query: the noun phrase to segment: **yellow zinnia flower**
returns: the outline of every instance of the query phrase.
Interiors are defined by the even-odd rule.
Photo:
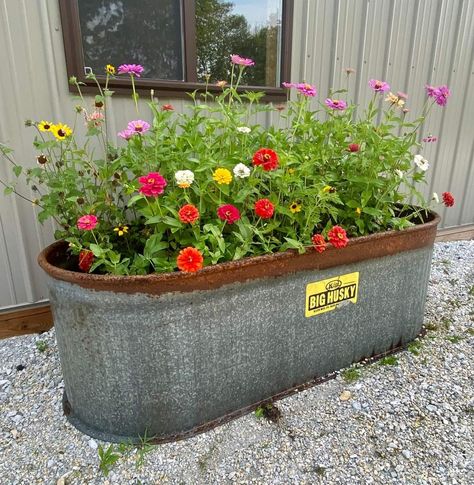
[[[289,168],[288,171],[289,174],[293,174],[295,173],[295,169],[291,168]]]
[[[115,67],[113,65],[107,64],[106,68],[105,69],[106,73],[110,75],[115,75],[116,71]]]
[[[226,184],[227,185],[231,183],[232,179],[232,175],[230,171],[224,168],[219,168],[214,171],[213,175],[213,179],[220,185],[222,184]]]
[[[68,125],[59,123],[53,126],[52,125],[51,130],[56,139],[61,141],[65,139],[71,135],[72,134],[72,130],[71,129]]]
[[[115,226],[114,231],[117,232],[118,236],[122,236],[128,233],[128,231],[129,227],[125,225],[120,225],[116,227]]]
[[[301,211],[301,203],[298,201],[294,201],[290,206],[290,210],[292,213],[296,213]]]
[[[331,192],[331,193],[335,191],[335,190],[332,186],[328,185],[326,185],[323,189],[323,191],[324,193]]]
[[[360,216],[362,211],[361,208],[357,207],[355,210],[355,212],[356,212],[358,216]]]
[[[46,121],[42,120],[38,125],[39,130],[44,132],[51,131],[52,127],[53,127],[53,123]]]

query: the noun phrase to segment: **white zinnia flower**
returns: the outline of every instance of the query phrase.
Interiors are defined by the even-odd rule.
[[[192,171],[188,170],[180,170],[175,173],[175,178],[177,183],[180,188],[188,188],[193,183],[194,179],[194,174]]]
[[[423,171],[427,171],[429,167],[429,162],[420,155],[419,154],[414,156],[414,163]]]
[[[246,164],[240,163],[233,168],[233,172],[236,178],[245,178],[250,176],[250,168],[245,165]]]
[[[402,171],[399,169],[395,169],[396,176],[397,174],[399,178],[402,179],[404,174],[403,171]]]
[[[236,131],[240,133],[247,134],[251,132],[251,130],[250,128],[245,126],[241,126],[236,128]]]
[[[436,201],[434,202],[438,204],[439,202],[439,197],[437,193],[435,192],[433,192],[432,196],[432,200]]]

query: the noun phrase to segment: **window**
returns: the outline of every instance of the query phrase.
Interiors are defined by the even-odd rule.
[[[159,96],[184,96],[186,91],[202,88],[209,77],[211,84],[230,78],[230,54],[236,54],[254,59],[256,63],[254,67],[246,70],[241,83],[248,89],[265,90],[268,99],[281,99],[287,97],[280,83],[290,78],[290,61],[293,0],[139,0],[59,0],[63,30],[68,76],[75,76],[88,87],[94,85],[85,75],[91,68],[99,80],[103,77],[105,64],[137,63],[144,66],[145,71],[136,84],[139,91],[156,90]],[[117,92],[129,92],[130,80],[122,76],[109,83],[110,88]]]

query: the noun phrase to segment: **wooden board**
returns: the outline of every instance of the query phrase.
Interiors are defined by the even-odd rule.
[[[53,325],[53,321],[49,303],[44,303],[39,305],[31,306],[22,309],[8,310],[10,309],[0,310],[0,339],[15,336],[48,331]]]

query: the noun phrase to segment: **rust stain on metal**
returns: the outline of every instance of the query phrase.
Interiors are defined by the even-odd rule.
[[[228,284],[283,275],[308,270],[320,270],[395,254],[428,246],[434,243],[437,228],[440,218],[436,213],[431,213],[428,222],[399,231],[389,231],[350,239],[349,245],[342,249],[328,248],[322,255],[309,248],[305,254],[298,254],[295,250],[254,257],[208,266],[195,273],[184,273],[180,272],[130,276],[123,276],[88,274],[61,269],[58,265],[64,259],[68,243],[61,241],[54,243],[43,250],[38,257],[38,262],[45,272],[54,278],[98,291],[109,291],[125,293],[139,293],[151,295],[159,295],[167,293],[215,289]]]

